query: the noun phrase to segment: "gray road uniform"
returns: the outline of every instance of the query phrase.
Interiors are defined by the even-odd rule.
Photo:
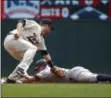
[[[50,67],[47,66],[44,70],[36,74],[37,77],[38,75],[38,77],[47,81],[48,81],[52,82],[50,81],[55,82],[66,82],[64,83],[69,82],[69,83],[72,82],[96,82],[97,80],[96,81],[97,74],[95,74],[89,71],[90,70],[83,68],[85,67],[77,66],[71,69],[60,68],[63,70],[64,70],[65,73],[65,77],[61,78],[59,78],[54,75],[52,75],[54,74],[50,72]]]
[[[77,67],[73,67],[69,72],[68,75],[72,82],[96,82],[97,80],[97,74],[95,73],[93,73],[89,70],[81,66],[75,66]]]
[[[16,29],[11,31],[10,32],[6,37],[4,41],[4,48],[8,51],[10,55],[14,57],[16,59],[21,61],[16,68],[10,75],[9,78],[13,80],[16,80],[17,79],[19,75],[16,72],[18,68],[18,67],[24,69],[25,71],[25,73],[28,69],[33,60],[34,57],[38,49],[39,50],[46,50],[46,48],[43,36],[41,34],[41,26],[36,22],[32,20],[24,20],[23,19],[24,25],[20,33],[20,36],[18,40],[15,40],[14,38],[14,34],[15,34],[17,30]],[[21,53],[22,54],[24,55],[22,59],[21,57]]]
[[[38,73],[35,74],[35,76],[39,77],[41,79],[51,82],[68,82],[69,80],[67,77],[68,74],[67,74],[69,71],[69,69],[67,69],[56,67],[57,68],[58,68],[64,71],[65,75],[65,77],[64,78],[60,78],[56,76],[50,71],[50,68],[47,64],[46,68]]]

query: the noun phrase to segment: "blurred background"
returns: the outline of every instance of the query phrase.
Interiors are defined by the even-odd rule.
[[[16,24],[19,19],[30,19],[39,20],[43,18],[49,18],[53,20],[53,22],[55,29],[49,36],[46,40],[46,44],[49,52],[51,55],[52,59],[55,63],[57,65],[61,67],[70,68],[74,67],[72,66],[80,65],[89,69],[93,72],[102,73],[106,73],[111,74],[111,0],[2,0],[2,15],[1,20],[2,25],[1,32],[1,39],[2,45],[1,43],[2,67],[2,76],[4,77],[9,75],[14,69],[19,62],[11,57],[5,50],[3,46],[3,42],[5,37],[9,32],[9,31],[14,29],[16,28]],[[31,74],[33,73],[33,69],[35,66],[33,62],[29,69],[29,73]],[[41,56],[39,52],[38,53],[35,58],[35,61],[41,58]]]

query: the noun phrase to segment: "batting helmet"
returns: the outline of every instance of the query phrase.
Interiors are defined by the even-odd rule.
[[[37,61],[36,64],[37,67],[33,69],[36,70],[40,67],[43,66],[45,67],[47,64],[46,60],[45,59],[41,59]]]

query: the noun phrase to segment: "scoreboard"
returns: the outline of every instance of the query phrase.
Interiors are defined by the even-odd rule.
[[[77,19],[86,20],[94,19],[99,20],[111,20],[111,0],[2,0],[2,18],[4,19],[9,18],[13,19],[22,18],[43,18],[62,19],[66,19],[79,20]]]
[[[111,19],[111,0],[42,0],[40,3],[41,6],[40,17],[57,18],[69,18],[74,20],[79,19],[103,19],[101,20]]]

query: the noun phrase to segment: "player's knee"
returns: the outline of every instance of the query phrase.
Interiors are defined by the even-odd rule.
[[[32,54],[36,54],[37,50],[37,46],[36,48],[35,46],[28,49],[30,50]]]

